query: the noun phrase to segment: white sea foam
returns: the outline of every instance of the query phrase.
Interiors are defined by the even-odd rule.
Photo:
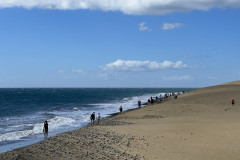
[[[0,142],[8,141],[19,140],[25,137],[32,136],[30,135],[35,135],[39,134],[43,132],[43,123],[37,123],[33,125],[32,124],[18,125],[13,126],[10,128],[18,128],[24,126],[33,126],[33,128],[28,130],[17,131],[5,133],[4,134],[0,134]],[[71,118],[67,117],[55,116],[57,117],[48,120],[49,126],[49,130],[52,130],[51,131],[59,129],[59,127],[70,126],[73,122],[74,124],[75,120]]]
[[[40,128],[40,124],[35,124],[34,128],[31,130],[27,130],[21,131],[11,132],[3,134],[0,135],[0,142],[9,141],[18,140],[25,137],[32,135],[41,133],[42,131],[42,123]]]
[[[70,125],[75,122],[75,120],[71,118],[67,117],[56,116],[55,118],[51,119],[48,121],[50,127],[51,126],[52,128],[56,128],[68,125]]]
[[[138,100],[142,100],[142,103],[146,102],[151,96],[155,97],[156,96],[164,96],[165,93],[159,93],[157,94],[150,94],[141,96],[127,97],[117,102],[115,102],[93,104],[90,105],[95,107],[89,107],[88,110],[81,110],[81,106],[75,106],[70,110],[55,110],[51,112],[39,112],[34,115],[28,116],[27,118],[23,117],[15,117],[7,118],[5,121],[16,125],[9,125],[6,129],[4,134],[0,134],[0,142],[9,141],[19,140],[32,135],[37,135],[42,133],[43,129],[43,124],[44,120],[47,120],[49,124],[49,132],[55,131],[64,128],[67,130],[67,128],[75,127],[79,127],[86,123],[90,121],[90,116],[94,111],[96,114],[101,113],[101,117],[106,117],[110,115],[108,114],[119,112],[119,107],[122,106],[124,111],[138,107],[137,104]],[[20,121],[20,124],[15,122]],[[34,124],[30,124],[29,122],[30,121]],[[41,123],[38,121],[41,120]]]

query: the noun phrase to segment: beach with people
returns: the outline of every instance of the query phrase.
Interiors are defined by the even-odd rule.
[[[240,59],[239,30],[240,0],[143,0],[8,0],[0,0],[0,137],[0,160],[240,160],[240,70],[236,65]]]
[[[27,146],[0,154],[0,160],[34,159],[38,160],[49,159],[53,160],[56,159],[61,160],[70,159],[74,160],[85,159],[143,159],[183,160],[190,159],[199,160],[214,159],[223,160],[227,159],[231,160],[235,160],[239,158],[240,154],[239,134],[240,130],[240,81],[229,83],[203,88],[181,94],[179,94],[177,99],[172,96],[168,97],[168,100],[161,103],[156,103],[132,110],[125,111],[121,114],[117,114],[101,120],[100,125],[88,125],[79,129],[59,134],[38,143]],[[234,97],[234,105],[231,104]]]
[[[37,89],[31,88],[7,89],[0,89],[0,110],[2,111],[0,114],[0,153],[8,151],[28,145],[39,142],[54,135],[72,130],[78,129],[90,123],[93,125],[101,123],[99,120],[119,113],[119,106],[122,106],[122,111],[138,108],[138,101],[141,100],[146,103],[149,97],[173,92],[177,93],[183,90],[194,90],[190,88],[144,88],[106,88],[108,89],[100,88],[64,88],[66,89],[56,88],[52,89],[48,88]],[[143,106],[147,104],[144,102]],[[43,123],[47,121],[45,125]]]

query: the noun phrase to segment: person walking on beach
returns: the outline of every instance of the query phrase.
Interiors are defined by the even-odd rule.
[[[44,138],[47,139],[48,135],[48,122],[46,121],[45,120],[43,130],[44,134]]]
[[[150,104],[150,99],[148,99],[148,104]]]
[[[154,101],[152,97],[151,98],[151,105],[153,105]]]
[[[177,94],[174,94],[174,98],[177,99]]]
[[[123,111],[122,107],[121,105],[119,109],[120,113],[122,113],[122,109]]]
[[[95,117],[95,112],[93,112],[90,117],[91,121],[91,125],[94,125]]]
[[[141,106],[141,101],[139,99],[138,104],[139,109]]]
[[[97,123],[99,126],[100,122],[101,117],[99,112],[98,114],[98,118],[97,116],[98,123]]]
[[[233,97],[232,99],[232,105],[236,104],[235,103],[235,101]]]

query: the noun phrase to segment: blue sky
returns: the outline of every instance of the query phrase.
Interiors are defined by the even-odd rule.
[[[28,1],[23,2],[16,0],[5,2],[0,0],[0,88],[11,87],[204,87],[240,79],[240,70],[238,66],[240,46],[240,18],[240,3],[234,0],[230,3],[216,4],[215,0],[211,0],[207,3],[195,4],[193,0],[186,0],[181,4],[174,0],[167,5],[163,5],[161,0],[156,1],[150,0],[148,4],[142,4],[135,1],[134,5],[130,3],[115,4],[114,0],[107,0],[103,2],[93,0],[89,1],[77,0],[69,0],[67,5],[64,0],[53,0],[46,4],[40,2],[32,3]]]

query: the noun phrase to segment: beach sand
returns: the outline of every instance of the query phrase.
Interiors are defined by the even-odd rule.
[[[180,95],[177,99],[171,98],[167,101],[161,104],[149,105],[139,109],[128,111],[106,119],[102,120],[100,125],[86,126],[80,129],[60,134],[39,143],[28,146],[8,152],[0,154],[0,160],[9,160],[13,159],[20,160],[71,160],[100,159],[105,160],[124,159],[173,160],[236,160],[240,159],[240,81],[229,83],[211,87],[203,88]],[[231,100],[233,97],[236,103],[232,106]]]

